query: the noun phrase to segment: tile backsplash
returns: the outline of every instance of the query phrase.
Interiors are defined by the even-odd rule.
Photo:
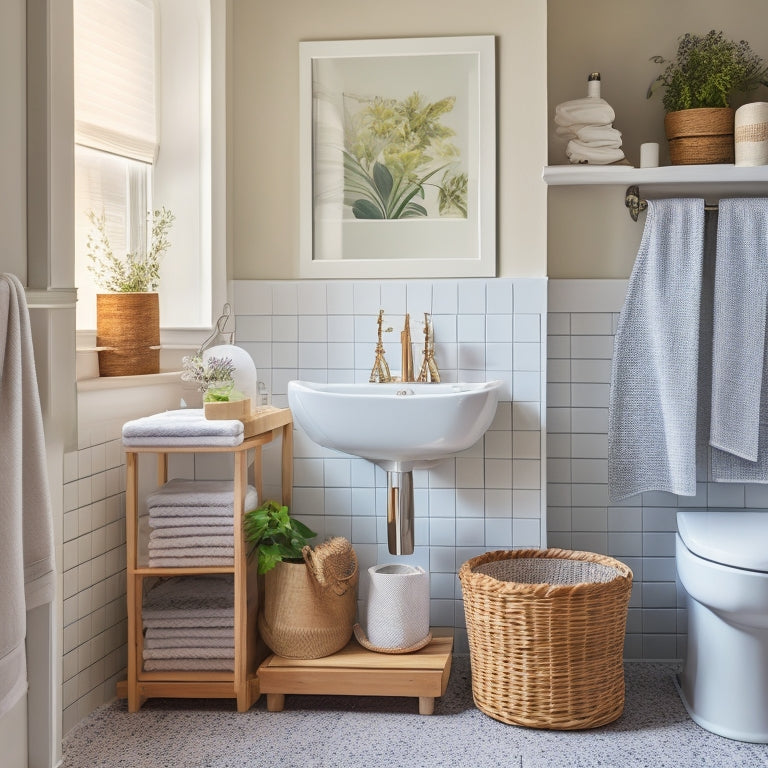
[[[276,406],[287,406],[286,385],[292,378],[324,382],[367,382],[373,366],[379,308],[385,310],[385,326],[394,329],[383,336],[387,359],[394,373],[400,369],[400,335],[406,313],[410,313],[415,367],[419,367],[424,312],[431,313],[435,336],[435,356],[443,382],[501,380],[504,384],[495,419],[483,439],[457,457],[445,460],[431,470],[414,471],[415,552],[404,561],[424,567],[431,575],[431,624],[456,627],[457,651],[467,651],[461,590],[456,575],[463,561],[488,550],[516,547],[539,547],[545,544],[542,444],[542,396],[544,392],[544,341],[546,334],[546,279],[495,279],[387,281],[236,281],[234,287],[237,343],[250,352]],[[297,428],[294,433],[294,471],[293,512],[319,533],[320,537],[343,536],[351,540],[361,565],[360,606],[364,612],[368,566],[397,559],[388,553],[386,526],[387,474],[370,462],[321,448]],[[265,449],[265,480],[279,477],[279,451]],[[280,489],[267,486],[266,492],[278,493]]]

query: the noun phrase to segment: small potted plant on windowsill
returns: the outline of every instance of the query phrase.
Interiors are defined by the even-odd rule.
[[[148,249],[131,252],[122,257],[113,254],[108,234],[105,213],[98,216],[92,211],[86,213],[94,229],[88,234],[86,249],[90,263],[88,267],[102,293],[97,294],[97,346],[99,350],[99,372],[102,377],[159,373],[160,330],[158,289],[160,260],[170,246],[168,233],[176,217],[164,207],[153,212],[151,218],[151,241]]]
[[[358,562],[349,541],[341,537],[330,538],[313,549],[306,541],[318,535],[289,514],[287,506],[268,500],[255,509],[245,512],[243,525],[246,544],[250,545],[249,557],[257,557],[258,573],[264,575],[264,600],[259,609],[258,624],[262,639],[277,654],[285,657],[311,659],[329,655],[343,648],[351,639],[356,611],[356,589],[358,581]]]
[[[650,60],[666,66],[650,85],[647,92],[648,99],[660,88],[664,88],[665,130],[669,144],[671,164],[734,163],[734,110],[731,104],[732,97],[737,93],[749,94],[768,80],[768,67],[762,57],[754,53],[747,41],[734,42],[725,38],[722,32],[712,30],[705,35],[685,34],[680,37],[675,60],[668,60],[660,56],[653,56]]]

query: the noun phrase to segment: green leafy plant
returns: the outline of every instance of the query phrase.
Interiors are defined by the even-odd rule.
[[[663,104],[666,112],[670,112],[694,108],[728,107],[733,93],[749,93],[768,80],[768,67],[762,57],[753,52],[749,43],[743,40],[737,43],[726,39],[722,32],[712,30],[705,35],[685,34],[679,38],[677,54],[674,60],[668,60],[660,56],[653,56],[650,61],[667,66],[650,85],[646,97],[650,98],[658,88],[664,88]]]
[[[266,501],[257,508],[245,512],[243,525],[246,543],[250,544],[249,557],[256,555],[258,559],[258,573],[263,574],[272,569],[280,560],[303,562],[302,550],[307,544],[307,539],[314,538],[317,534],[295,518],[290,517],[287,506],[271,501]]]
[[[467,203],[466,174],[452,171],[460,156],[458,148],[449,140],[456,132],[441,122],[443,116],[453,109],[455,96],[427,103],[417,91],[402,100],[379,97],[369,99],[345,96],[347,105],[353,100],[364,105],[355,112],[346,111],[343,157],[344,173],[344,201],[357,219],[397,219],[426,217],[430,214],[423,203],[427,184],[437,188],[439,195],[439,214],[443,216],[466,217]],[[445,171],[439,184],[433,178],[441,171]]]
[[[159,284],[159,272],[161,259],[170,246],[168,234],[176,217],[164,207],[152,212],[151,239],[149,250],[142,250],[128,253],[121,258],[113,253],[106,229],[106,217],[104,211],[99,217],[91,209],[86,214],[94,229],[87,235],[86,251],[90,261],[88,269],[93,275],[99,287],[103,290],[116,293],[133,292],[151,292],[156,290]]]

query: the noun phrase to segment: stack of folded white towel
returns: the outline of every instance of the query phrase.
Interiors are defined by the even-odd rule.
[[[556,135],[567,141],[566,154],[572,164],[582,163],[605,165],[624,160],[624,153],[621,149],[622,143],[622,134],[612,126],[615,115],[613,108],[601,97],[588,97],[562,103],[555,108]]]
[[[185,567],[230,566],[234,565],[234,527],[233,516],[234,504],[233,481],[210,481],[173,479],[147,497],[148,519],[150,530],[148,545],[149,557],[149,567]],[[255,488],[248,486],[245,501],[245,510],[253,509],[259,504]]]
[[[177,670],[182,671],[234,671],[234,590],[232,577],[213,575],[163,579],[144,596],[142,613],[144,633],[143,663],[145,671]]]

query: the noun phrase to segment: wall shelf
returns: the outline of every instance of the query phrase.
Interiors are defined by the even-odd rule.
[[[765,194],[768,190],[768,166],[740,167],[731,164],[715,165],[667,166],[655,168],[637,168],[622,165],[602,166],[558,165],[543,168],[542,178],[548,186],[590,186],[595,185],[642,186],[645,192],[659,193],[665,190],[675,196],[689,194],[721,196],[757,193]]]

